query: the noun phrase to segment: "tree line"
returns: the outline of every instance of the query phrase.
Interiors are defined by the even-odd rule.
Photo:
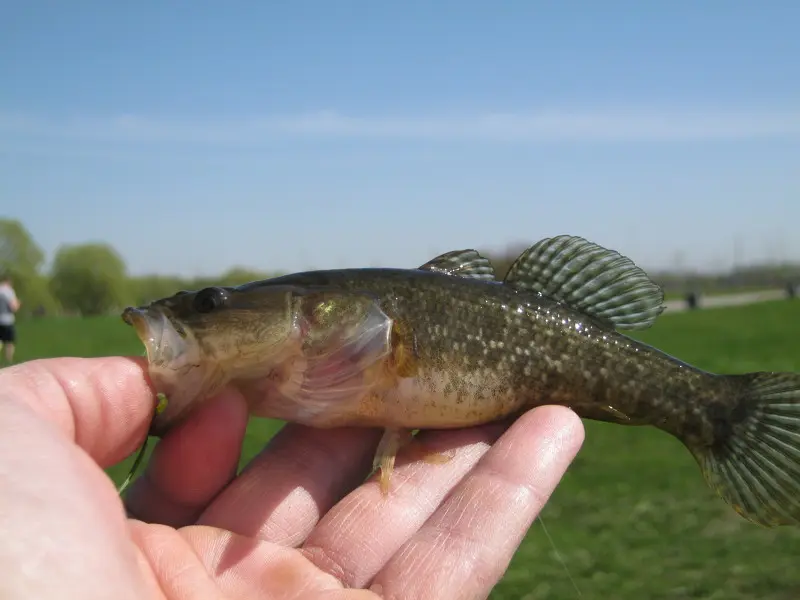
[[[235,267],[216,277],[190,278],[166,275],[130,276],[122,256],[109,244],[101,241],[62,246],[57,250],[49,268],[44,270],[45,255],[25,226],[16,219],[0,219],[0,271],[9,274],[22,301],[21,315],[61,314],[89,316],[116,312],[128,305],[140,305],[183,289],[192,290],[213,285],[233,286],[282,274],[278,271],[260,271]],[[800,283],[800,263],[750,266],[728,272],[703,275],[689,272],[672,272],[650,273],[651,277],[663,287],[666,293],[683,294],[691,291],[703,294],[778,287]],[[523,248],[515,245],[499,256],[487,253],[494,263],[498,278],[502,278]]]
[[[218,277],[191,278],[163,275],[129,276],[124,260],[110,244],[103,242],[93,242],[61,246],[56,252],[49,268],[44,270],[45,254],[21,221],[10,219],[0,219],[0,271],[10,276],[16,291],[23,304],[19,313],[24,316],[50,314],[82,315],[89,316],[116,312],[129,305],[140,305],[183,289],[190,290],[215,285],[236,285],[277,275],[275,272],[262,272],[235,267]]]

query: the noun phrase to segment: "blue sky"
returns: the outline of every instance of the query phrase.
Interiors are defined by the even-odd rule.
[[[800,260],[800,2],[591,2],[362,1],[65,3],[33,1],[6,5],[0,25],[0,215],[21,219],[50,256],[60,244],[104,239],[119,249],[133,273],[213,274],[234,265],[295,270],[352,266],[416,266],[438,253],[457,248],[500,249],[567,232],[619,249],[647,269],[683,265],[702,269],[730,267],[736,253],[745,262],[775,258]]]

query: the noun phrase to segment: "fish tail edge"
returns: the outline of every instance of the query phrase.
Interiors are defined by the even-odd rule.
[[[750,522],[766,527],[785,525],[800,525],[800,373],[785,373],[759,372],[725,376],[740,393],[742,418],[731,425],[730,434],[711,447],[689,448],[699,464],[708,485],[741,516]]]

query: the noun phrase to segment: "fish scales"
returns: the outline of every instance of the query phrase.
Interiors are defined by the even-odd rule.
[[[727,375],[706,372],[617,331],[649,328],[663,310],[663,291],[628,258],[574,235],[543,239],[521,254],[502,281],[497,281],[490,262],[472,249],[446,253],[415,269],[346,269],[297,273],[231,288],[217,287],[176,294],[143,307],[126,309],[123,318],[136,328],[147,349],[150,374],[156,388],[168,398],[165,409],[155,414],[150,433],[164,435],[225,384],[236,387],[246,396],[252,415],[284,419],[316,427],[361,426],[385,429],[375,455],[382,492],[387,493],[396,454],[412,441],[411,430],[466,427],[512,417],[544,403],[568,406],[581,417],[627,425],[652,425],[678,438],[696,459],[708,484],[744,518],[764,526],[800,524],[800,374],[763,372]],[[431,454],[424,458],[447,463],[447,457]]]
[[[482,423],[542,404],[555,403],[568,405],[582,416],[600,416],[607,420],[620,420],[605,408],[612,406],[637,424],[660,424],[677,434],[686,428],[696,402],[703,402],[694,391],[710,384],[703,373],[629,337],[601,328],[582,315],[544,297],[531,297],[501,285],[488,286],[473,280],[455,280],[437,273],[382,269],[354,269],[291,275],[271,280],[271,285],[323,286],[349,291],[370,291],[381,299],[390,317],[411,325],[416,335],[419,388],[426,393],[422,398],[435,398],[440,415],[430,415],[430,422],[396,423],[414,427],[457,427],[476,419]],[[425,420],[425,408],[419,408],[413,415]],[[411,393],[404,399],[411,402],[420,398]]]

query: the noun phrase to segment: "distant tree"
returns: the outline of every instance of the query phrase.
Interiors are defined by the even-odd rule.
[[[242,267],[233,267],[223,274],[217,283],[218,285],[231,286],[236,286],[255,281],[269,278],[275,275]]]
[[[38,273],[30,274],[16,274],[12,272],[12,282],[16,292],[22,303],[19,315],[24,316],[35,314],[56,314],[60,312],[60,305],[50,290],[48,278]]]
[[[38,272],[44,260],[44,254],[40,247],[36,244],[29,232],[20,221],[9,219],[0,219],[0,269],[6,270],[19,275],[24,275]]]
[[[217,276],[204,276],[193,278],[184,278],[166,275],[146,275],[136,276],[129,279],[131,292],[133,300],[137,305],[142,305],[164,297],[170,296],[181,290],[196,290],[211,286],[235,286],[276,276],[274,273],[269,273],[241,267],[233,267],[221,275]]]
[[[22,303],[20,315],[29,315],[38,309],[49,313],[58,312],[58,304],[50,292],[47,283],[47,279],[39,272],[44,259],[44,253],[34,240],[30,233],[20,221],[9,219],[0,219],[0,271],[10,276],[16,292]]]
[[[78,312],[83,315],[97,315],[120,309],[132,299],[124,261],[110,245],[103,243],[89,243],[79,245],[65,246],[58,250],[53,262],[50,281],[52,292],[65,310]]]
[[[192,284],[178,277],[161,275],[144,275],[130,278],[130,288],[133,300],[136,305],[143,305],[158,299],[172,295],[181,290],[188,290],[192,289]]]

